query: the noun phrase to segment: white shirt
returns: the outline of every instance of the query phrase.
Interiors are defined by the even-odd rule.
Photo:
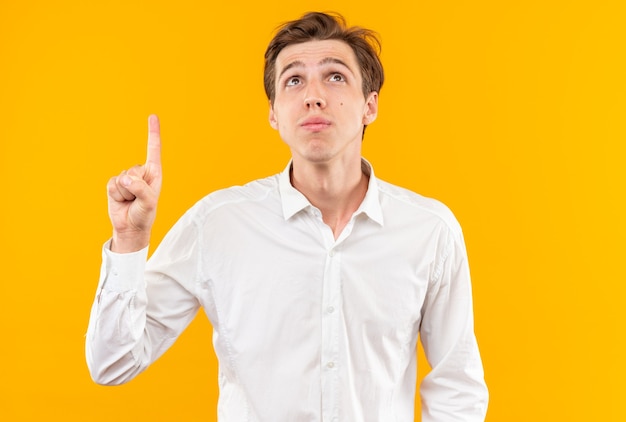
[[[214,329],[213,341],[219,364],[219,422],[366,421],[413,422],[416,387],[416,346],[419,334],[432,370],[421,383],[422,422],[484,421],[488,397],[474,331],[470,278],[462,232],[452,213],[441,203],[376,179],[370,166],[364,160],[364,169],[370,175],[366,197],[336,241],[320,213],[289,181],[289,165],[281,174],[210,194],[190,209],[171,229],[146,265],[147,250],[129,254],[117,254],[104,247],[101,277],[91,315],[86,344],[87,362],[94,380],[105,385],[127,382],[166,352],[202,306]]]

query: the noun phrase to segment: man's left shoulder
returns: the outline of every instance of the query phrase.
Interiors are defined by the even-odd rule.
[[[435,219],[439,220],[455,231],[460,231],[461,228],[455,216],[448,206],[442,202],[434,198],[425,196],[406,188],[378,179],[377,182],[380,195],[387,198],[387,200],[392,202],[392,207],[405,207],[411,214],[420,215],[428,215]]]

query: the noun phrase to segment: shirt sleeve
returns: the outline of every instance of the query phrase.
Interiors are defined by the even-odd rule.
[[[196,256],[194,252],[196,243],[192,225],[179,222],[170,231],[147,263],[148,248],[134,253],[120,254],[110,251],[110,241],[103,246],[100,278],[92,308],[86,338],[86,360],[92,379],[100,385],[117,385],[129,381],[144,370],[170,347],[181,333],[193,319],[200,306],[192,291]]]
[[[485,418],[488,402],[488,392],[484,379],[483,368],[474,332],[472,297],[470,277],[466,251],[461,234],[450,234],[441,253],[433,274],[423,310],[420,338],[428,361],[432,369],[422,382],[420,389],[422,404],[422,422],[482,422]]]

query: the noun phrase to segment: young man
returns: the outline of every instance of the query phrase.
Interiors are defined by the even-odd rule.
[[[163,354],[203,306],[214,328],[214,346],[219,362],[220,397],[217,416],[220,422],[263,421],[413,421],[416,384],[416,342],[420,336],[432,369],[421,385],[423,422],[484,421],[488,396],[473,328],[471,286],[461,228],[444,205],[377,179],[369,163],[360,157],[364,128],[375,120],[383,74],[375,47],[377,42],[371,31],[346,27],[342,18],[314,12],[282,26],[266,51],[265,83],[270,105],[269,121],[292,151],[292,159],[282,174],[212,193],[195,205],[178,221],[146,264],[147,249],[161,183],[159,120],[150,116],[147,162],[111,179],[108,190],[113,237],[104,247],[102,275],[93,307],[87,338],[87,361],[95,382],[116,385],[130,380]]]

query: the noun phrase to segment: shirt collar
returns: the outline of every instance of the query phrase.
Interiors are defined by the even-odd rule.
[[[292,160],[290,160],[287,166],[279,176],[279,188],[283,211],[283,214],[286,221],[297,213],[312,205],[303,194],[293,187],[290,181],[290,173],[292,165]]]
[[[299,212],[308,207],[313,207],[303,194],[293,187],[290,181],[290,172],[292,165],[292,160],[290,160],[287,166],[279,175],[279,189],[281,198],[283,213],[285,220],[289,219]],[[378,183],[371,165],[368,161],[362,158],[362,171],[369,176],[368,189],[363,201],[355,213],[355,215],[362,213],[366,214],[368,217],[382,226],[383,224],[383,215],[379,197]]]

